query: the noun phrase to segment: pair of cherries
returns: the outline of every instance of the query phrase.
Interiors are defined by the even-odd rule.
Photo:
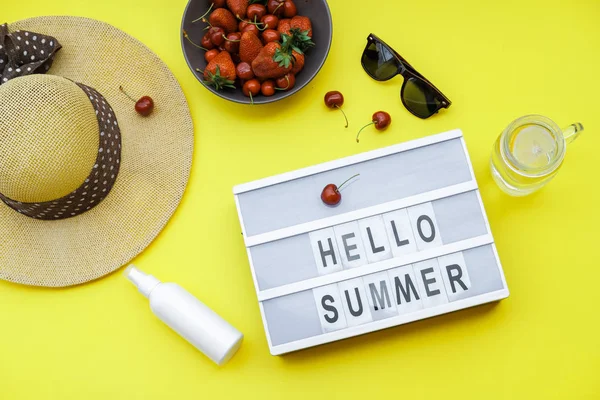
[[[374,125],[377,130],[383,130],[387,128],[391,123],[391,117],[389,113],[383,111],[379,111],[373,114],[371,123],[366,125],[360,129],[356,137],[356,141],[358,144],[360,134],[362,130],[369,126]],[[348,121],[347,117],[345,113],[341,108],[344,102],[344,97],[341,92],[337,91],[331,91],[326,93],[324,100],[325,104],[328,108],[337,109],[343,113],[346,123],[345,127],[348,128]]]

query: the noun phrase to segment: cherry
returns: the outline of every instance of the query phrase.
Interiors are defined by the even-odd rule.
[[[383,130],[387,128],[391,123],[391,116],[387,112],[381,111],[377,111],[379,112],[374,113],[372,117],[372,122],[364,126],[358,133],[356,137],[357,144],[359,141],[359,136],[362,130],[371,125],[375,125],[376,130]]]
[[[243,90],[243,94],[248,97],[250,97],[252,104],[254,104],[253,100],[253,96],[254,96],[258,95],[261,90],[261,82],[256,79],[251,79],[245,83],[242,90]]]
[[[183,35],[186,40],[195,47],[203,50],[207,51],[214,48],[215,46],[210,41],[210,37],[209,39],[208,34],[205,34],[201,41],[201,45],[199,45],[193,41],[192,40],[189,36],[186,30],[183,30]]]
[[[139,114],[143,116],[147,116],[151,114],[154,108],[154,103],[152,98],[148,96],[143,96],[137,101],[126,92],[121,85],[119,88],[121,92],[125,94],[129,99],[135,102],[135,111]]]
[[[348,121],[347,117],[345,113],[341,108],[344,102],[344,98],[341,92],[337,91],[331,91],[327,92],[324,98],[324,101],[327,107],[334,109],[334,108],[340,110],[343,114],[346,121],[345,127],[348,128]]]
[[[283,14],[284,9],[283,4],[284,6],[284,1],[282,0],[269,0],[267,3],[267,8],[270,14],[272,14],[278,17],[278,18],[282,16]]]
[[[326,204],[330,206],[334,206],[339,204],[342,198],[340,190],[346,183],[360,175],[361,174],[356,174],[348,179],[344,182],[338,187],[337,185],[333,184],[329,184],[325,186],[321,194],[321,200]]]
[[[217,27],[212,27],[208,30],[208,34],[210,38],[210,41],[216,46],[221,46],[225,40],[225,35],[224,37],[225,32],[223,28]]]
[[[261,86],[261,92],[264,96],[269,97],[274,95],[276,90],[275,89],[275,82],[272,80],[268,80],[264,82],[263,82]]]
[[[236,67],[236,75],[241,79],[246,80],[250,80],[254,78],[254,74],[250,64],[249,64],[245,62],[240,62]]]
[[[265,6],[261,4],[252,4],[248,6],[247,11],[247,15],[248,19],[253,20],[260,20],[265,14],[266,16],[267,11]]]
[[[295,3],[291,0],[286,0],[284,1],[283,10],[283,16],[286,18],[291,18],[297,15],[297,9]]]
[[[215,57],[219,54],[219,50],[215,49],[213,49],[208,51],[207,51],[204,56],[206,61],[209,62]]]
[[[279,23],[279,19],[277,16],[269,14],[261,18],[261,23],[265,26],[262,28],[267,29],[277,29],[277,27]]]
[[[238,30],[241,32],[243,32],[243,30],[247,25],[251,24],[251,21],[245,20],[243,20],[239,22],[238,26]]]
[[[239,49],[241,38],[241,34],[239,33],[236,32],[228,34],[225,38],[225,42],[223,46],[224,46],[225,50],[229,52],[230,53],[236,53],[240,50]]]
[[[280,90],[287,91],[291,89],[295,86],[296,78],[295,80],[295,75],[289,73],[281,77],[276,80],[276,84],[279,89]]]
[[[215,8],[224,8],[226,5],[226,0],[213,0],[212,3],[212,4],[214,7]]]
[[[254,24],[249,23],[249,24],[244,27],[241,32],[243,33],[247,32],[251,32],[255,34],[258,38],[259,36],[260,29]]]
[[[208,49],[208,50],[216,48],[215,47],[211,40],[208,31],[203,37],[201,41],[201,43],[202,47]]]
[[[279,42],[281,36],[280,32],[277,31],[273,29],[266,29],[266,30],[262,32],[262,38],[265,44],[271,42]]]

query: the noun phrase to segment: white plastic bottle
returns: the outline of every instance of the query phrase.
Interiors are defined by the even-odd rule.
[[[180,286],[174,283],[162,283],[156,278],[137,269],[134,265],[130,265],[125,271],[126,276],[150,302],[150,308],[156,316],[195,347],[219,365],[223,365],[234,355],[241,345],[243,338],[242,334],[217,314]]]

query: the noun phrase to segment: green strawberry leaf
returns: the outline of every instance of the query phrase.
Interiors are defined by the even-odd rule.
[[[216,90],[221,90],[224,88],[231,88],[235,89],[234,81],[225,78],[225,77],[221,76],[220,68],[217,64],[216,69],[214,74],[207,70],[208,79],[203,82],[210,86],[214,86]]]
[[[291,64],[295,64],[296,60],[293,54],[294,51],[300,54],[304,54],[307,50],[315,45],[315,44],[308,35],[309,31],[308,30],[302,31],[298,28],[292,28],[289,34],[281,34],[281,47],[274,52],[273,60],[283,67],[288,68]]]

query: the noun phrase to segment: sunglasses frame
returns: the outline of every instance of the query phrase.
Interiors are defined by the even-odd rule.
[[[375,77],[366,67],[361,56],[361,64],[368,75],[375,80],[383,82],[391,79],[400,74],[404,79],[400,94],[401,100],[405,108],[414,115],[422,119],[426,119],[439,112],[440,109],[445,108],[447,109],[452,103],[447,97],[428,80],[413,67],[394,49],[378,37],[371,33],[367,38],[367,44],[363,53],[363,57],[369,48],[371,44],[379,44],[383,46],[393,54],[399,65],[397,71],[388,78],[382,79]],[[407,83],[410,78],[413,78],[421,81],[437,95],[440,102],[440,104],[436,110],[427,117],[422,117],[411,110],[407,105],[404,99],[404,91]]]

